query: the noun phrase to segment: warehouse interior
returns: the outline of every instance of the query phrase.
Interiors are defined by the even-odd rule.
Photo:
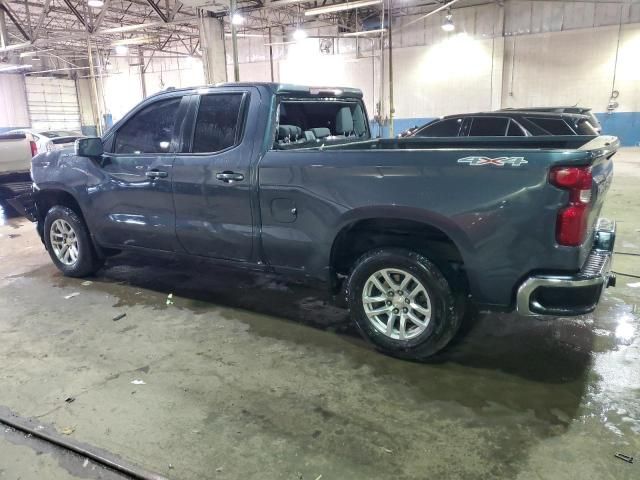
[[[0,209],[0,479],[360,479],[640,479],[640,139],[640,0],[0,0],[0,136],[26,130],[78,132],[77,136],[103,136],[141,101],[166,90],[236,82],[355,88],[361,90],[372,136],[391,139],[443,116],[535,107],[585,107],[595,114],[603,135],[617,137],[621,144],[614,158],[614,178],[601,214],[618,222],[613,264],[618,284],[606,290],[595,312],[571,318],[526,317],[510,312],[467,311],[461,335],[445,350],[423,363],[384,356],[359,337],[344,307],[324,291],[274,275],[126,254],[111,257],[96,275],[85,279],[64,277],[51,262],[34,225],[3,199]]]

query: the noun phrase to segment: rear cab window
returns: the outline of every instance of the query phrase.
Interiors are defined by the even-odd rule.
[[[425,126],[413,134],[412,136],[419,137],[458,137],[463,122],[463,118],[451,118],[449,119],[437,120]]]
[[[564,119],[560,118],[529,117],[527,117],[526,120],[542,131],[537,134],[548,135],[576,135],[574,131]]]
[[[501,117],[473,117],[472,123],[469,132],[468,136],[506,136],[510,121],[509,118]]]
[[[305,98],[281,98],[277,108],[277,119],[273,149],[284,150],[299,148],[310,148],[328,145],[351,143],[371,139],[368,121],[361,101],[357,99],[335,98],[310,99]]]
[[[596,128],[592,124],[589,120],[583,119],[577,121],[575,128],[578,135],[586,135],[591,136],[599,134]]]

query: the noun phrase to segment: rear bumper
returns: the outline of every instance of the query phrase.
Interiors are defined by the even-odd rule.
[[[615,223],[606,219],[600,219],[596,228],[594,245],[581,271],[573,275],[536,275],[528,278],[518,287],[516,304],[517,312],[522,315],[533,316],[538,315],[571,316],[580,315],[592,312],[596,307],[605,288],[609,286],[615,286],[615,275],[611,273],[611,262],[614,248],[616,227]]]

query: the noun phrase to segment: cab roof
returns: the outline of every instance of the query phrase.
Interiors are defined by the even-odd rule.
[[[348,87],[322,86],[308,86],[282,83],[260,82],[227,82],[211,85],[205,85],[193,87],[177,88],[170,87],[153,95],[153,97],[176,92],[194,92],[204,89],[208,90],[217,88],[252,87],[262,88],[267,90],[274,95],[283,94],[287,94],[312,97],[321,96],[356,98],[362,98],[363,94],[360,89]]]

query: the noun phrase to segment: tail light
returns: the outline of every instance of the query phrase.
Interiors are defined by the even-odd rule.
[[[550,183],[559,188],[569,190],[569,204],[558,212],[556,228],[556,239],[558,244],[566,246],[579,246],[584,242],[586,233],[591,200],[592,180],[591,167],[553,167],[549,176]]]
[[[32,140],[28,143],[30,143],[31,154],[33,158],[38,152],[37,145],[35,141]]]

